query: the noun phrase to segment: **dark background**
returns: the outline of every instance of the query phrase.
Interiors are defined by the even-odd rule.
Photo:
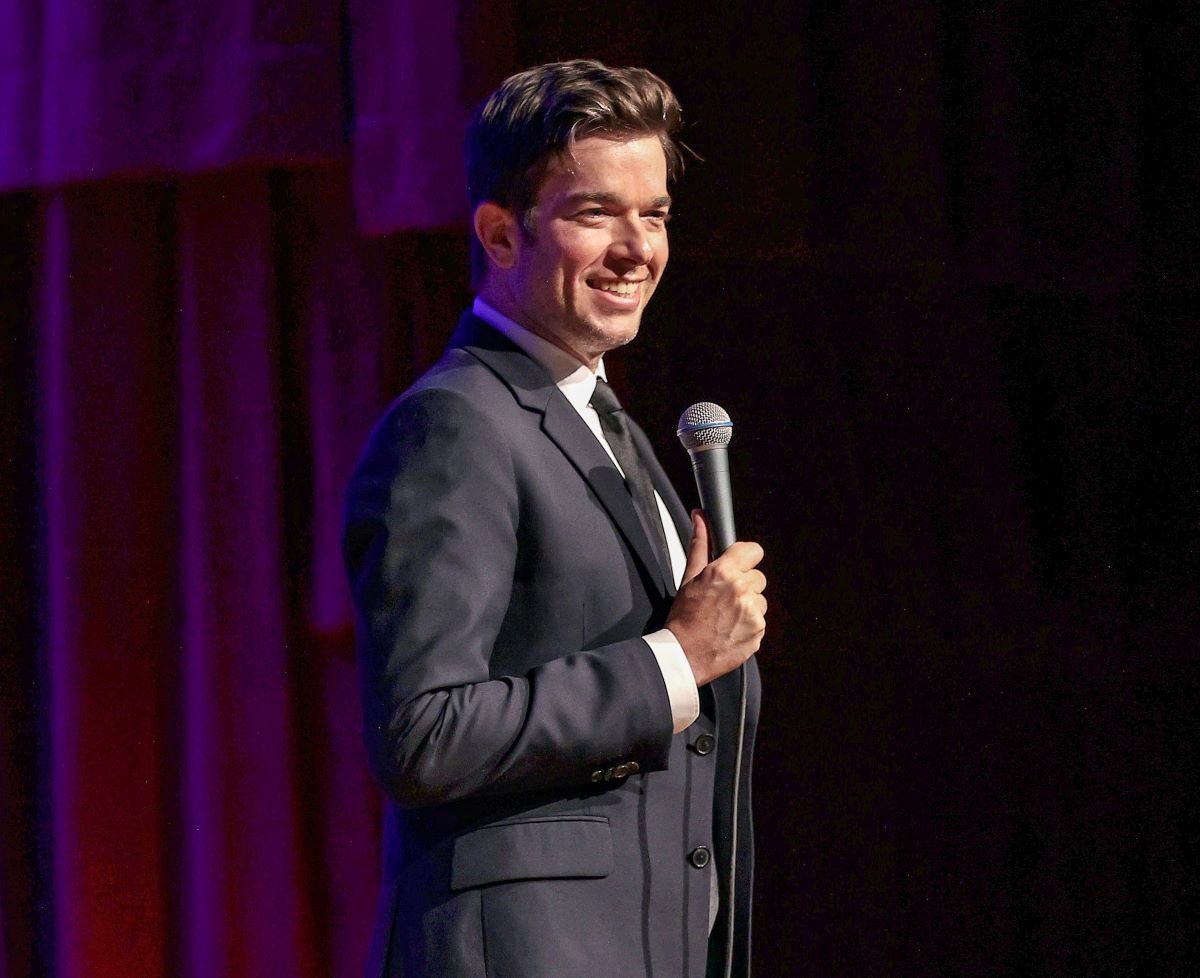
[[[733,474],[740,534],[766,546],[772,616],[761,659],[766,695],[755,772],[757,860],[756,975],[1184,975],[1198,951],[1196,834],[1200,685],[1200,420],[1197,262],[1200,257],[1200,27],[1184,4],[1149,13],[1133,2],[948,4],[761,3],[742,9],[680,3],[583,5],[517,2],[485,32],[475,5],[463,4],[460,41],[467,88],[482,95],[514,67],[575,55],[648,66],[672,83],[684,107],[693,159],[677,195],[670,268],[635,345],[609,357],[609,370],[681,488],[692,484],[673,426],[689,402],[714,399],[734,417]],[[60,947],[71,881],[55,874],[55,769],[44,737],[57,706],[44,656],[57,611],[44,597],[46,469],[18,463],[4,479],[5,629],[17,652],[0,659],[6,841],[0,871],[4,974],[118,974],[115,952],[68,954]],[[393,233],[355,243],[355,269],[386,297],[343,344],[370,342],[387,352],[374,393],[335,426],[344,471],[376,411],[436,354],[467,294],[464,231],[459,227]],[[323,169],[271,159],[261,166],[278,322],[272,349],[283,394],[306,395],[296,339],[307,328],[295,310],[321,277],[322,214],[350,210],[340,163]],[[3,401],[3,459],[31,462],[48,390],[39,362],[37,253],[44,191],[0,196]],[[308,524],[320,503],[305,461],[321,417],[283,418],[280,450],[290,487],[276,508],[288,545],[289,646],[348,669],[346,627],[307,628]],[[369,920],[371,873],[339,878],[328,840],[306,856],[305,973],[354,974]],[[180,189],[171,177],[82,187],[85,207],[139,193],[154,234],[170,234],[181,197],[199,192],[234,204],[219,174]],[[295,737],[319,759],[296,783],[296,810],[321,811],[338,768],[361,766],[351,735],[329,747],[319,721],[297,722]],[[183,938],[165,936],[137,973],[258,974],[253,941],[208,972]],[[151,926],[169,935],[190,910],[170,855],[157,862]],[[287,681],[303,717],[318,712],[325,665],[297,659]],[[155,784],[172,814],[163,852],[189,822],[178,784],[167,776]],[[170,731],[176,665],[155,673],[162,730]],[[170,294],[176,280],[150,248],[137,266]],[[143,543],[143,588],[174,559]],[[94,949],[117,946],[101,910],[87,923]],[[148,420],[171,398],[142,391],[133,415]],[[148,343],[160,363],[179,356],[170,332]],[[373,857],[373,841],[341,830],[342,845]],[[85,814],[74,818],[106,852],[106,830]],[[150,337],[171,303],[141,314]],[[229,931],[256,927],[251,915],[230,914]],[[326,838],[308,815],[300,840]],[[176,484],[161,489],[168,524]],[[91,756],[120,767],[101,743]],[[170,768],[169,735],[157,763]]]
[[[761,974],[1183,974],[1196,950],[1197,846],[1187,824],[1197,805],[1200,500],[1197,267],[1200,160],[1196,22],[1176,7],[1151,16],[1128,4],[831,5],[769,4],[705,16],[699,41],[681,4],[640,19],[646,46],[626,53],[673,81],[689,121],[686,139],[702,156],[681,185],[671,267],[639,341],[618,359],[677,484],[687,485],[688,465],[669,434],[687,398],[717,400],[731,412],[739,531],[765,544],[773,620],[761,660],[767,690],[755,779],[759,847],[755,962]],[[526,50],[528,62],[561,51],[579,27],[563,16],[549,45]]]

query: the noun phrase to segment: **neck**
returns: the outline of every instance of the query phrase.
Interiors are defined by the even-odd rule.
[[[535,318],[526,314],[519,303],[497,289],[485,286],[479,290],[479,297],[499,313],[529,332],[566,353],[595,373],[598,369],[604,352],[589,355],[567,343],[557,334],[541,325]]]

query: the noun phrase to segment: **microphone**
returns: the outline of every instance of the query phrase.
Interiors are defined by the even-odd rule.
[[[701,503],[709,521],[714,557],[718,557],[736,541],[729,473],[727,447],[732,438],[732,421],[724,409],[712,402],[699,402],[688,408],[680,418],[677,433],[681,443],[690,455]],[[725,907],[726,919],[723,977],[732,978],[738,886],[739,815],[747,707],[747,683],[745,667],[738,667],[738,708],[730,802],[730,850],[728,856],[728,885],[720,898]]]
[[[701,505],[708,519],[712,536],[713,557],[719,556],[736,541],[727,447],[732,437],[733,426],[729,414],[719,405],[709,402],[699,402],[686,409],[679,420],[677,434],[682,445],[690,455]]]

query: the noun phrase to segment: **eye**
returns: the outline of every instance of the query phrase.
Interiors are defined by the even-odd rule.
[[[643,213],[643,219],[654,226],[658,227],[666,225],[671,219],[672,215],[668,212],[664,210],[654,210]]]

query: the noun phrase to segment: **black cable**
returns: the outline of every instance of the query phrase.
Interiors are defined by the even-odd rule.
[[[740,786],[747,705],[747,683],[745,665],[739,667],[739,712],[732,792],[733,801],[731,819],[729,873],[727,892],[727,920],[724,977],[733,978],[733,964],[737,877],[737,865]],[[747,966],[747,978],[749,978],[749,966]]]

